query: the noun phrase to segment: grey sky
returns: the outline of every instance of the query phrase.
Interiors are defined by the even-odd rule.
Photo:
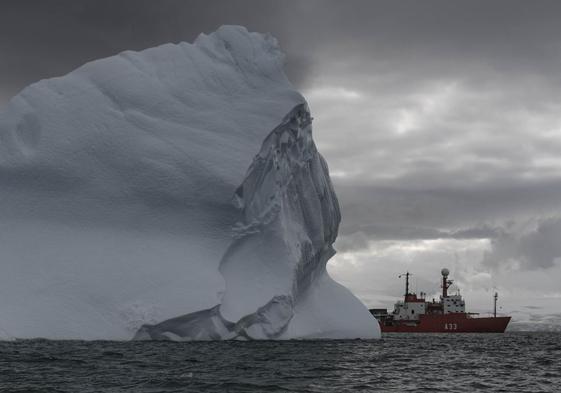
[[[434,285],[441,266],[449,265],[471,307],[485,311],[492,288],[500,289],[505,308],[523,322],[542,314],[540,319],[561,324],[557,303],[561,303],[561,246],[561,157],[561,4],[557,1],[319,1],[132,1],[31,1],[4,1],[0,6],[0,104],[28,84],[43,78],[64,74],[87,61],[129,49],[140,49],[167,42],[190,41],[201,32],[210,32],[222,24],[242,24],[255,31],[270,32],[278,38],[288,57],[287,74],[307,97],[315,118],[315,140],[328,161],[344,215],[337,247],[339,251],[329,270],[371,306],[389,306],[402,289],[395,275],[408,268],[416,273],[418,287]]]

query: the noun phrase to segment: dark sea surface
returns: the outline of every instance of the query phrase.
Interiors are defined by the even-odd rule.
[[[463,334],[437,335],[393,334],[374,341],[327,341],[197,342],[185,343],[163,342],[104,342],[28,340],[13,342],[0,342],[0,392],[273,392],[423,392],[561,392],[561,333],[521,333],[500,334]]]

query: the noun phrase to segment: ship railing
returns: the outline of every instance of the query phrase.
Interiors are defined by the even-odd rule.
[[[468,312],[470,313],[465,313],[469,316],[467,317],[478,316],[486,318],[491,318],[495,317],[495,316],[492,312],[480,313]],[[496,317],[503,317],[507,316],[507,314],[501,313],[502,314],[497,313],[496,315]]]

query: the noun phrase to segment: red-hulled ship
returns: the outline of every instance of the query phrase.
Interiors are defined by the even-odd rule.
[[[421,293],[419,297],[414,293],[409,293],[409,271],[404,275],[406,280],[406,289],[403,301],[397,301],[393,313],[389,314],[386,309],[370,309],[371,314],[378,319],[382,332],[405,332],[428,333],[503,333],[512,317],[508,316],[497,316],[496,307],[498,295],[494,294],[494,313],[492,317],[479,317],[477,313],[465,313],[465,303],[460,294],[449,295],[448,290],[453,281],[448,279],[449,271],[445,268],[441,270],[442,278],[442,294],[438,302],[433,299],[430,303],[425,300],[425,294]]]

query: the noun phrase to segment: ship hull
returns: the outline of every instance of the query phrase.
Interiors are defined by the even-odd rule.
[[[454,314],[436,315],[420,315],[419,321],[394,321],[390,324],[380,322],[381,331],[384,333],[396,332],[394,333],[503,333],[510,321],[511,317],[471,317],[464,313],[452,313]]]

